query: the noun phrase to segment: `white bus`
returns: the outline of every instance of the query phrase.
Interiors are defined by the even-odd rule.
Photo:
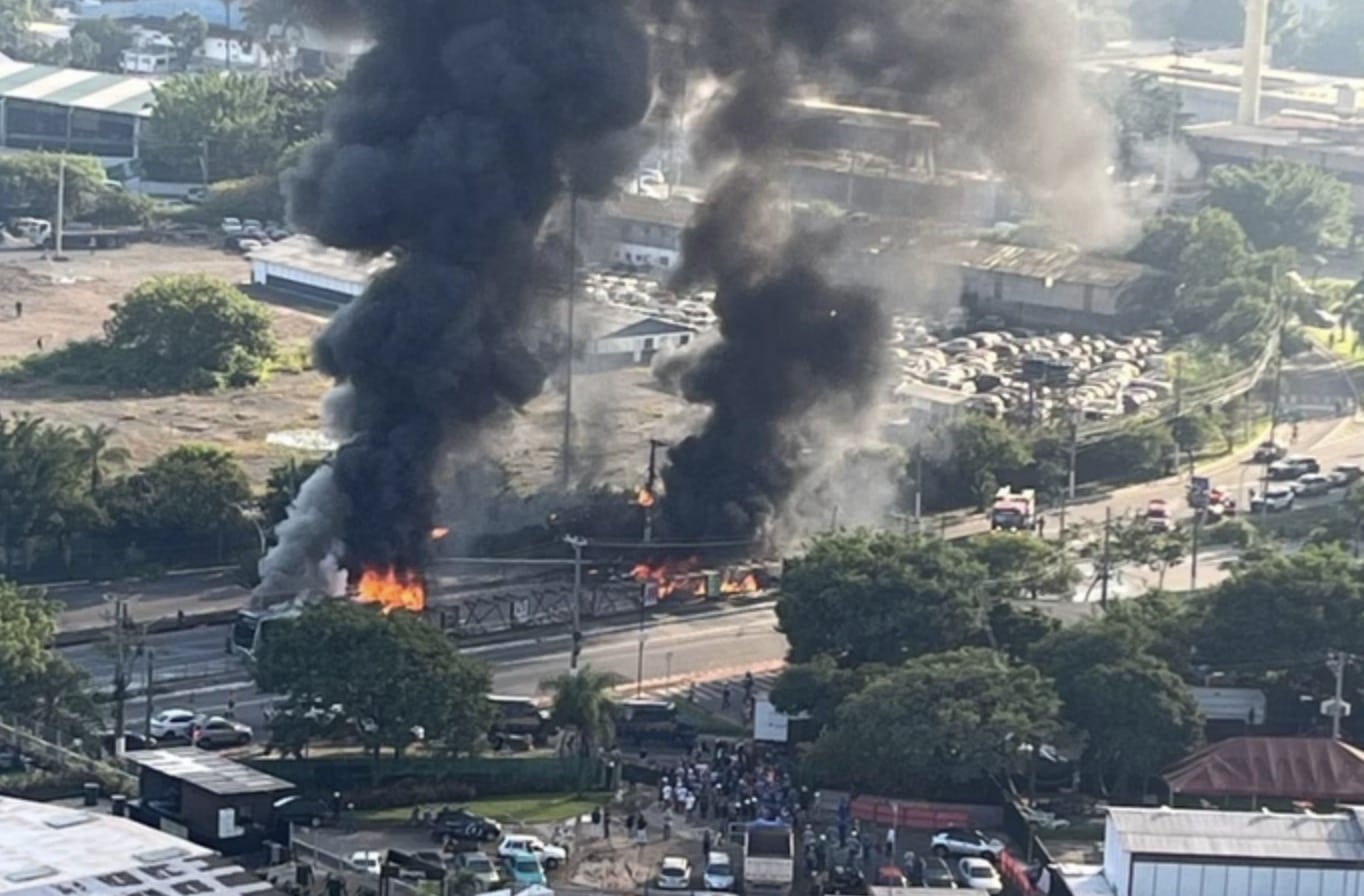
[[[274,628],[283,621],[296,618],[302,613],[300,608],[291,606],[277,609],[254,610],[244,609],[238,612],[232,628],[231,639],[233,653],[248,660],[254,660]]]

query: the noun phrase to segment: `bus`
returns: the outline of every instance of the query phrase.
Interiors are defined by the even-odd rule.
[[[299,607],[284,607],[286,608],[260,610],[244,609],[238,611],[231,633],[231,643],[233,653],[248,660],[254,660],[273,630],[280,622],[296,618],[302,613]]]

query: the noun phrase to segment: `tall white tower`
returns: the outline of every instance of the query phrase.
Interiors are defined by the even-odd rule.
[[[1268,0],[1247,0],[1245,32],[1242,56],[1242,77],[1237,114],[1237,124],[1254,126],[1259,124],[1261,91],[1268,24]]]

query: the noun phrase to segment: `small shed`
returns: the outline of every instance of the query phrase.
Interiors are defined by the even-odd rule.
[[[193,747],[184,747],[130,752],[125,757],[139,767],[139,802],[133,814],[138,820],[231,856],[257,849],[270,829],[273,802],[296,791],[295,785],[228,758]]]
[[[1233,738],[1212,744],[1196,752],[1165,772],[1163,776],[1172,793],[1210,798],[1225,797],[1364,803],[1364,751],[1334,739],[1319,737],[1266,737],[1248,736]]]
[[[393,259],[387,255],[376,258],[369,258],[323,245],[310,236],[298,235],[259,248],[249,253],[252,285],[287,297],[299,299],[331,309],[346,304],[361,294],[373,277],[393,264]]]
[[[697,334],[697,330],[689,326],[655,317],[648,317],[609,333],[595,341],[591,350],[595,367],[627,366],[631,364],[648,364],[659,351],[679,348],[688,345]]]

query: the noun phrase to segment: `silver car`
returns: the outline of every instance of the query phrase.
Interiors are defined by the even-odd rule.
[[[250,743],[253,737],[253,731],[250,726],[221,717],[211,717],[195,727],[193,731],[193,739],[196,746],[207,749],[234,746],[242,746]]]

